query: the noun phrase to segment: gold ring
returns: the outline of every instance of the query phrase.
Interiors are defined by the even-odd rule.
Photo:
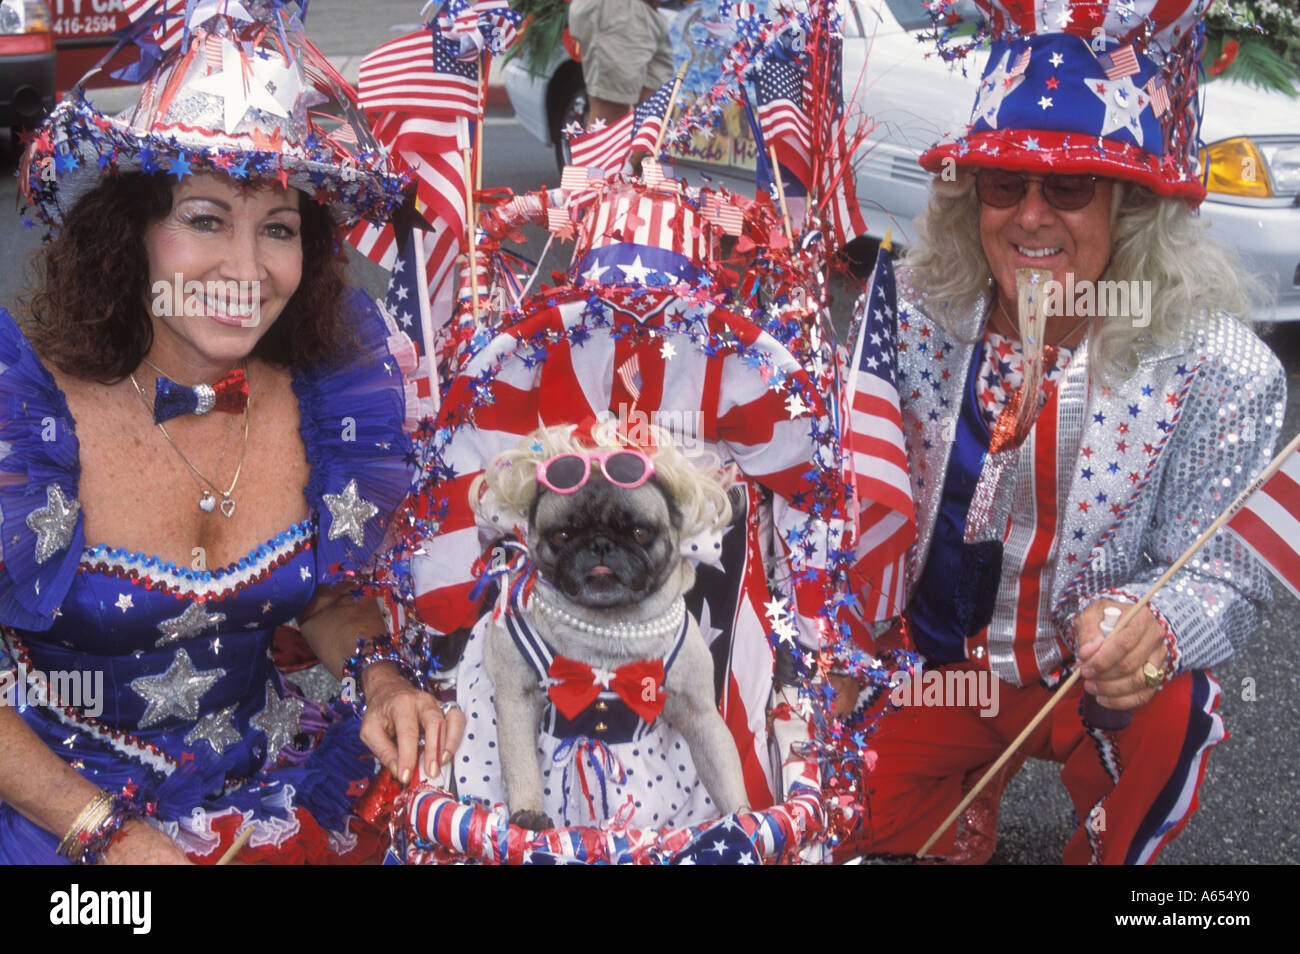
[[[1157,667],[1150,662],[1145,662],[1142,668],[1142,673],[1145,683],[1146,689],[1158,689],[1162,685],[1166,675],[1163,669]]]

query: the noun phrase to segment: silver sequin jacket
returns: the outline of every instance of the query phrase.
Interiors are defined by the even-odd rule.
[[[1148,344],[1132,377],[1111,389],[1089,380],[1087,348],[1080,347],[1059,385],[1057,499],[1065,501],[1053,547],[1050,591],[1041,597],[1036,655],[1039,673],[1049,673],[1071,658],[1075,647],[1072,619],[1089,602],[1106,595],[1134,603],[1269,462],[1279,434],[1286,403],[1285,375],[1276,356],[1243,324],[1222,316],[1192,322],[1184,349],[1160,349]],[[953,432],[976,341],[982,334],[985,310],[981,305],[948,334],[922,311],[903,269],[899,274],[900,393],[919,532],[908,569],[909,598],[930,548]],[[1266,569],[1223,529],[1153,599],[1151,605],[1174,635],[1177,669],[1204,668],[1228,659],[1254,631],[1272,596]],[[1014,574],[1007,570],[988,635],[989,666],[999,677],[1017,686],[1035,680],[1039,674],[1019,674],[1011,650]],[[1027,544],[1034,437],[1020,448],[1006,564]]]

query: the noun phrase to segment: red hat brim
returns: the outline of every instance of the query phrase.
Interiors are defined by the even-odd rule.
[[[919,156],[919,164],[931,173],[941,173],[948,158],[959,166],[1004,169],[1025,172],[1074,174],[1085,173],[1141,184],[1158,195],[1182,198],[1194,209],[1205,198],[1207,189],[1199,179],[1186,177],[1170,163],[1166,164],[1150,154],[1129,144],[1058,131],[1007,129],[972,133],[958,141],[938,144]]]

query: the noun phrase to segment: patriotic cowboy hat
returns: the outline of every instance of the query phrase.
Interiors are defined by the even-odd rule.
[[[1160,195],[1181,197],[1196,205],[1206,196],[1196,164],[1199,117],[1197,78],[1204,45],[1202,19],[1211,0],[974,0],[986,16],[990,51],[967,131],[955,140],[936,144],[919,158],[925,170],[939,174],[950,163],[1034,172],[1087,173],[1140,183]]]
[[[325,206],[340,225],[348,226],[363,218],[382,223],[401,202],[405,178],[394,174],[386,154],[375,141],[357,106],[355,93],[305,36],[297,4],[283,0],[161,0],[153,5],[139,4],[145,16],[131,25],[142,58],[120,76],[142,82],[138,103],[116,116],[106,116],[87,102],[81,88],[97,67],[77,84],[35,133],[20,162],[19,175],[23,196],[46,224],[56,229],[78,200],[101,182],[102,176],[137,171],[161,173],[180,181],[187,175],[217,169],[236,179],[273,180],[299,189]]]

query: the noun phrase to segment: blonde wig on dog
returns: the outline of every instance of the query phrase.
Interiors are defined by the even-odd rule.
[[[536,464],[566,452],[581,454],[603,448],[639,449],[654,461],[656,481],[680,515],[683,534],[705,531],[720,531],[731,522],[732,510],[726,490],[735,480],[735,466],[723,466],[715,454],[708,452],[691,459],[678,450],[669,432],[654,424],[638,427],[638,437],[648,433],[652,446],[638,446],[623,438],[620,420],[610,419],[592,426],[588,443],[585,430],[571,424],[534,430],[517,448],[501,452],[471,484],[469,493],[476,512],[490,523],[501,524],[489,511],[505,512],[522,524],[538,494]]]

